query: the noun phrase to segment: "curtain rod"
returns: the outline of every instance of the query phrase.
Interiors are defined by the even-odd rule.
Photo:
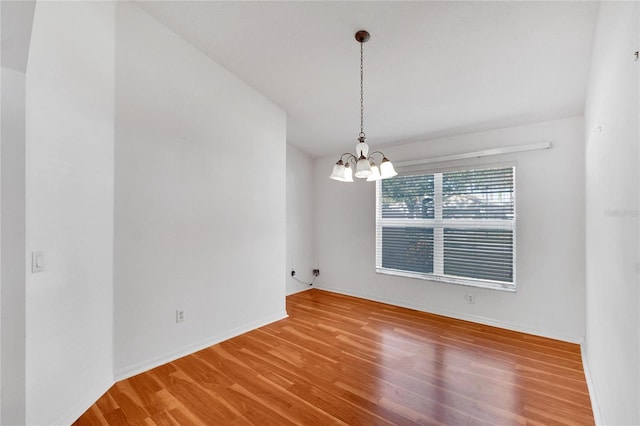
[[[429,158],[425,159],[395,162],[397,167],[409,166],[433,163],[483,157],[497,155],[546,149],[551,149],[551,142],[532,143],[531,144],[490,149],[479,151]]]

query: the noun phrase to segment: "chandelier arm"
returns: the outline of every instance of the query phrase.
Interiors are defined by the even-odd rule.
[[[344,161],[357,160],[356,156],[351,153],[344,153],[340,156],[340,160]],[[347,156],[349,157],[345,160],[343,160],[345,156]]]
[[[384,160],[385,157],[386,158],[385,154],[383,152],[379,151],[374,151],[368,154],[370,155],[368,157],[374,156],[372,155],[376,154],[380,154]]]

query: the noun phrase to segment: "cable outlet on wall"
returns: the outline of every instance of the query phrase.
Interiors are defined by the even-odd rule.
[[[185,318],[185,311],[183,310],[176,310],[176,323],[179,323],[184,322]]]
[[[319,276],[320,272],[320,270],[318,269],[313,269],[312,272],[315,277]]]
[[[465,295],[465,299],[467,303],[472,304],[476,303],[475,302],[475,297],[474,293],[466,293]]]

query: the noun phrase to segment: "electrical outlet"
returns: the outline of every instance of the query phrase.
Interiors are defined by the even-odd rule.
[[[176,310],[176,323],[179,323],[184,322],[185,318],[185,311],[183,310]]]
[[[315,277],[319,276],[320,272],[319,269],[313,269],[313,271],[312,272]]]
[[[470,304],[474,304],[475,302],[475,297],[474,293],[466,293],[465,296],[465,300]]]
[[[296,273],[295,270],[291,270],[291,277],[294,277]]]

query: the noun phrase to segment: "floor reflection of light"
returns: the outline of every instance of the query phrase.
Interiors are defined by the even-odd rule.
[[[427,374],[425,360],[436,358],[438,352],[437,345],[429,343],[429,340],[414,334],[409,331],[396,328],[384,330],[381,336],[382,357],[377,374],[381,381],[381,397],[385,406],[414,421],[423,422],[433,421],[432,415],[440,410],[439,403],[443,396],[439,394],[442,388],[431,381],[425,381],[421,375]]]
[[[452,417],[454,411],[461,408],[461,400],[465,407],[466,416],[470,409],[481,418],[512,418],[513,413],[521,412],[522,408],[520,376],[516,370],[516,365],[511,355],[505,354],[502,358],[498,352],[489,355],[481,353],[482,348],[475,349],[462,347],[453,337],[437,337],[429,338],[412,331],[399,328],[388,328],[380,331],[380,356],[376,363],[378,397],[390,400],[390,404],[400,403],[428,419]],[[474,343],[464,341],[465,345]]]

